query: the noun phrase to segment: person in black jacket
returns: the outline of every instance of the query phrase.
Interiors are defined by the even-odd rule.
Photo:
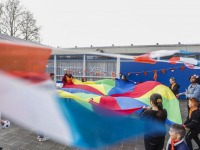
[[[169,135],[170,137],[166,146],[166,150],[189,150],[188,146],[186,145],[184,141],[184,137],[186,133],[186,132],[185,128],[181,125],[177,124],[172,124],[170,127]]]
[[[162,125],[163,129],[162,132],[157,131],[156,129],[154,130],[155,132],[148,133],[148,132],[144,134],[144,138],[145,148],[147,150],[161,150],[163,149],[165,137],[166,133],[165,122],[167,118],[167,112],[164,108],[163,110],[162,100],[162,96],[159,94],[155,93],[151,95],[150,99],[150,103],[152,107],[152,108],[149,107],[147,108],[144,106],[142,111],[140,115],[141,117],[141,119],[146,119],[154,121],[157,125],[158,124]],[[151,128],[148,123],[147,125],[146,123],[146,128]]]
[[[175,78],[173,77],[171,77],[169,81],[170,81],[170,85],[169,88],[170,88],[176,97],[177,93],[178,95],[179,93],[180,84],[179,86],[176,82],[175,84]]]
[[[199,141],[198,135],[200,132],[200,110],[198,108],[199,104],[199,100],[196,98],[190,98],[189,100],[189,104],[188,104],[190,108],[189,114],[185,122],[184,123],[185,127],[190,129],[186,136],[186,142],[188,146],[191,149],[189,150],[193,150],[193,148],[191,140],[194,139],[194,140],[197,144],[199,147],[197,150],[200,150],[200,139]]]

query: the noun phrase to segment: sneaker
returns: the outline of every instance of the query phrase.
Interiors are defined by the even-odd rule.
[[[39,139],[40,142],[49,140],[51,138],[47,137],[44,137]]]

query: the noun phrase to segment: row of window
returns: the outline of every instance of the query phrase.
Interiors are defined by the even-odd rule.
[[[60,55],[56,56],[56,59],[59,60],[83,60],[83,55],[68,55],[70,56],[66,55],[68,56],[63,55],[61,56]],[[111,59],[116,60],[116,58],[104,56],[95,56],[87,55],[86,58],[88,60],[96,59],[97,60]],[[51,55],[50,60],[54,60],[54,56],[52,56]]]
[[[58,60],[83,60],[83,55],[57,55],[56,58]],[[102,56],[98,56],[86,55],[86,60],[116,60],[116,58],[114,57]],[[178,54],[171,56],[162,57],[159,59],[169,59],[173,57],[184,57],[191,58],[200,59],[200,55],[187,55]],[[130,54],[128,55],[136,56],[143,55],[141,54]],[[54,60],[54,56],[50,56],[50,60]]]
[[[72,75],[78,77],[82,77],[85,73],[85,76],[88,76],[88,81],[94,81],[98,80],[97,77],[102,78],[111,78],[113,75],[113,73],[116,73],[116,61],[87,61],[85,66],[85,70],[83,70],[83,61],[58,61],[57,64],[56,69],[57,75],[60,75],[57,77],[57,81],[61,81],[62,80],[62,76],[66,73],[66,70],[70,69]],[[54,72],[54,61],[49,61],[46,67],[46,73],[50,73]]]

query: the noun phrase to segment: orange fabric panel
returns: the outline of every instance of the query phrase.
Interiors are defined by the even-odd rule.
[[[6,71],[9,72],[17,71],[34,72],[45,72],[47,62],[50,56],[52,51],[51,48],[29,44],[24,44],[12,42],[8,42],[6,41],[0,40],[0,70]]]

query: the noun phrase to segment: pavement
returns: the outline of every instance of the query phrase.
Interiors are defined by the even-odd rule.
[[[3,147],[3,150],[79,150],[82,148],[80,147],[76,147],[76,148],[65,145],[63,145],[51,140],[43,142],[39,142],[37,139],[37,134],[34,133],[34,130],[28,130],[15,124],[10,120],[12,124],[11,125],[8,129],[4,129],[0,130],[0,147]],[[109,146],[102,149],[100,150],[145,150],[144,145],[143,139],[140,137],[134,139],[124,140],[113,145],[109,145]],[[187,106],[187,101],[185,100],[179,100],[180,108],[183,121],[184,122],[187,116],[187,109],[186,104]],[[167,133],[165,140],[165,146],[168,140],[169,136]],[[197,143],[193,143],[194,148],[198,148],[196,144]],[[3,115],[2,113],[2,117],[3,119]]]

